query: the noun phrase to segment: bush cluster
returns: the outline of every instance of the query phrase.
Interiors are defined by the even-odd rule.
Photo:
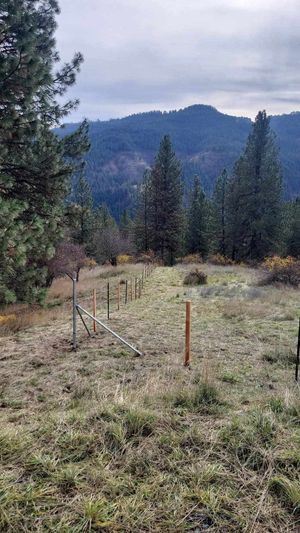
[[[264,278],[262,283],[267,285],[272,284],[280,283],[286,285],[294,287],[298,287],[300,284],[300,261],[296,261],[283,266],[276,266],[270,270],[265,278]]]
[[[273,269],[284,268],[289,267],[293,265],[297,262],[293,257],[289,256],[284,258],[279,256],[266,257],[262,264],[263,267],[270,271],[275,270]]]
[[[207,275],[202,271],[198,269],[194,269],[185,276],[184,281],[184,285],[205,285],[207,282]]]
[[[214,265],[224,266],[228,266],[236,264],[235,263],[233,260],[225,256],[218,253],[219,254],[215,254],[209,257],[209,262]]]

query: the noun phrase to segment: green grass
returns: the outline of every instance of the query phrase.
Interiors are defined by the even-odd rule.
[[[296,531],[299,526],[300,454],[299,450],[300,406],[299,390],[294,383],[293,357],[297,331],[297,322],[286,319],[279,322],[278,317],[297,316],[299,307],[297,291],[267,287],[254,291],[256,271],[232,266],[229,270],[201,264],[210,282],[203,295],[200,288],[183,288],[183,280],[190,266],[175,268],[158,268],[146,283],[143,297],[112,314],[110,326],[146,353],[141,359],[136,357],[104,333],[88,339],[84,330],[79,328],[79,347],[77,353],[70,351],[70,322],[62,320],[46,327],[31,328],[0,340],[2,375],[0,379],[0,531],[9,533],[154,532],[179,533],[205,531],[217,533],[271,533]],[[185,298],[192,300],[192,357],[190,369],[183,366]]]

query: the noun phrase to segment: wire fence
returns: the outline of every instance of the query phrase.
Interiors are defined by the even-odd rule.
[[[81,306],[92,312],[93,316],[96,316],[96,313],[101,313],[102,318],[104,315],[108,320],[117,312],[127,305],[142,297],[146,281],[152,273],[155,267],[153,264],[146,264],[139,275],[133,274],[126,277],[126,278],[122,275],[110,279],[99,288],[95,288],[91,290],[89,295],[84,295],[82,298],[79,294],[76,301]]]
[[[120,311],[121,307],[142,297],[144,285],[154,269],[154,265],[145,265],[140,276],[127,279],[117,279],[115,282],[107,281],[105,292],[103,286],[99,289],[93,289],[91,297],[77,298],[76,289],[76,277],[74,273],[72,280],[73,292],[73,348],[76,352],[77,346],[77,315],[78,315],[88,335],[91,336],[90,330],[84,319],[87,317],[92,320],[94,333],[97,329],[97,325],[103,328],[115,337],[121,342],[134,351],[136,355],[142,355],[142,352],[140,351],[105,324],[100,319],[97,312],[99,300],[105,305],[107,321],[109,321],[112,311]],[[90,306],[93,309],[90,311]]]

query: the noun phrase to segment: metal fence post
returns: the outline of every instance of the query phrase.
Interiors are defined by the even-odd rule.
[[[300,356],[300,318],[299,320],[298,338],[297,351],[296,362],[295,379],[297,383],[298,381],[299,372]]]
[[[77,309],[76,290],[76,274],[74,271],[72,280],[73,288],[73,350],[76,351],[77,349]]]
[[[108,281],[107,286],[107,318],[109,321],[110,317],[110,285]]]

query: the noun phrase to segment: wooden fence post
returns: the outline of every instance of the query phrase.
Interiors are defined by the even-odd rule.
[[[133,297],[133,280],[131,277],[130,286],[130,299],[132,303]]]
[[[137,298],[137,278],[135,278],[135,301]]]
[[[125,304],[127,304],[128,298],[128,280],[126,280],[125,287]]]
[[[191,356],[190,352],[191,336],[191,302],[187,300],[186,305],[186,317],[185,338],[185,355],[184,366],[188,367],[190,364]]]
[[[97,308],[96,301],[96,289],[93,289],[93,316],[96,317]],[[96,323],[97,322],[93,321],[93,331],[96,332]]]

